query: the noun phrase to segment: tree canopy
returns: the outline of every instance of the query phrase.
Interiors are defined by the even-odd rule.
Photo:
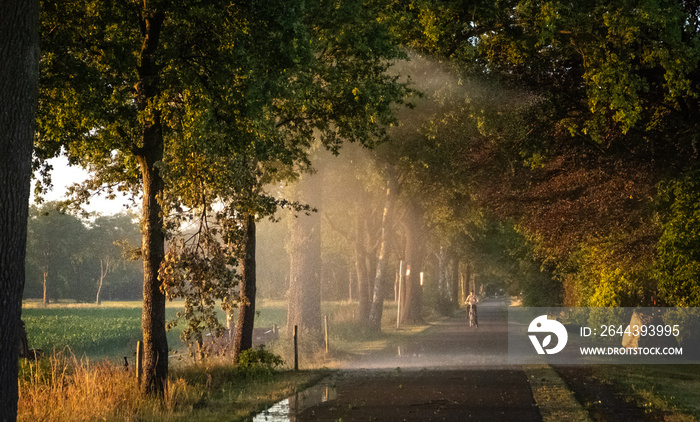
[[[401,102],[407,87],[384,70],[402,54],[377,16],[382,3],[349,0],[331,8],[328,2],[271,2],[249,1],[229,5],[218,1],[121,3],[86,0],[65,6],[50,2],[42,2],[42,62],[39,135],[35,153],[42,159],[65,151],[71,162],[89,168],[95,176],[75,193],[77,200],[86,200],[94,190],[119,191],[142,196],[142,256],[144,264],[144,328],[146,391],[159,391],[167,373],[167,342],[165,338],[164,295],[159,276],[165,256],[165,229],[178,229],[181,221],[197,216],[202,220],[218,200],[226,206],[217,219],[226,227],[225,217],[270,215],[279,202],[260,191],[261,184],[308,167],[306,151],[317,134],[325,146],[336,152],[343,140],[370,144],[380,141],[387,125],[393,121],[393,104]],[[216,230],[196,238],[195,252],[205,243],[212,247],[204,253],[218,255],[225,272],[218,278],[221,295],[237,280],[227,272],[235,265],[234,255],[216,245]]]

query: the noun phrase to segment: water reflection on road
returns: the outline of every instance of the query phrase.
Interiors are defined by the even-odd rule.
[[[279,402],[265,411],[255,416],[252,422],[297,422],[296,415],[305,408],[336,399],[337,394],[335,388],[323,383],[322,383],[295,394],[286,399]]]

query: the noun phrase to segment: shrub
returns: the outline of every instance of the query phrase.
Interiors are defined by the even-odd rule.
[[[246,374],[272,373],[275,368],[283,364],[284,362],[281,357],[265,349],[265,345],[260,345],[258,348],[250,349],[241,352],[238,359],[238,370]]]

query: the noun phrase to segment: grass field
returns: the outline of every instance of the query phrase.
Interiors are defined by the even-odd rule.
[[[23,305],[22,318],[25,323],[30,348],[37,348],[49,353],[56,351],[69,351],[79,357],[85,356],[93,359],[110,358],[120,358],[135,354],[136,342],[141,339],[141,302],[104,302],[101,306],[82,304],[50,304],[47,308],[36,306],[31,302]],[[176,329],[168,333],[169,346],[177,348],[182,345],[179,336],[180,331]],[[174,318],[178,308],[172,307],[165,312],[168,319]]]
[[[101,305],[68,303],[51,304],[44,308],[39,301],[26,301],[23,307],[23,318],[25,322],[30,348],[43,349],[47,354],[56,351],[65,351],[79,358],[86,357],[95,360],[109,358],[116,361],[126,356],[131,360],[135,354],[136,342],[141,339],[141,302],[105,302]],[[335,353],[323,357],[324,362],[318,364],[314,355],[312,367],[333,364],[327,359],[344,359],[353,354],[360,354],[386,347],[389,343],[424,327],[415,327],[410,330],[394,330],[395,312],[393,303],[386,302],[384,314],[384,332],[379,334],[366,331],[365,327],[355,322],[354,313],[358,305],[345,302],[323,302],[322,312],[329,316],[331,345]],[[285,301],[262,301],[257,304],[255,326],[262,328],[272,327],[274,323],[280,328],[282,340],[274,348],[277,353],[287,358],[289,348],[286,340],[286,320],[287,306]],[[185,346],[180,339],[181,329],[177,326],[168,332],[169,349],[182,352]],[[304,333],[300,333],[300,345],[306,356],[319,354],[318,342],[309,339]],[[182,303],[169,302],[165,314],[168,320],[174,319]],[[224,312],[220,312],[220,320],[225,321]]]
[[[645,408],[657,408],[668,412],[674,415],[673,421],[683,422],[700,420],[700,402],[697,397],[700,390],[700,365],[690,364],[686,365],[620,365],[596,367],[597,377],[617,385],[622,389],[640,398],[640,405]]]

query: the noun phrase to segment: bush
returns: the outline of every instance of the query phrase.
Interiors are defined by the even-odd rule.
[[[659,207],[661,209],[660,218],[663,225],[663,232],[658,244],[658,259],[657,268],[659,280],[659,292],[669,305],[678,306],[696,307],[700,306],[700,184],[697,179],[700,175],[700,171],[694,171],[677,180],[661,184],[659,190],[660,194]]]
[[[245,350],[239,355],[238,362],[238,370],[246,374],[271,373],[275,370],[274,369],[283,364],[284,362],[281,357],[265,349],[265,345],[260,345],[258,348]]]

